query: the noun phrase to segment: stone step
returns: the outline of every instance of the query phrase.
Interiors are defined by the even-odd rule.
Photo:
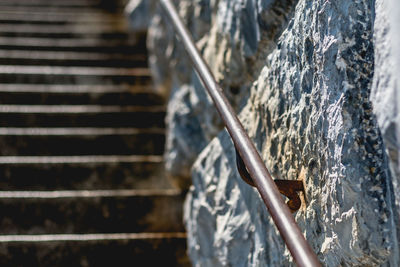
[[[79,266],[116,266],[120,267],[129,266],[176,266],[187,267],[191,266],[186,254],[186,233],[132,233],[128,234],[96,234],[74,235],[50,235],[16,236],[0,236],[0,265],[5,267],[24,266],[58,266],[62,267]]]
[[[143,93],[154,94],[151,91],[151,86],[142,86],[120,85],[76,85],[38,84],[4,84],[0,83],[0,92],[7,93],[34,93],[47,94],[45,93],[54,94],[89,94],[87,93],[94,94],[121,93],[130,93],[134,94],[139,93]]]
[[[95,188],[98,189],[124,189],[128,188],[143,189],[167,189],[172,187],[164,174],[163,157],[154,155],[149,156],[141,155],[112,155],[106,156],[90,155],[88,156],[28,156],[0,157],[0,189],[5,190],[88,190]]]
[[[0,36],[11,37],[19,37],[24,38],[28,37],[37,38],[41,38],[64,39],[95,39],[110,40],[114,39],[123,41],[128,40],[131,38],[129,33],[127,33],[124,31],[114,31],[100,33],[94,32],[64,32],[60,31],[60,32],[55,31],[51,32],[35,32],[27,31],[25,32],[21,31],[15,32],[11,30],[9,31],[0,31]],[[43,26],[42,24],[37,26]]]
[[[8,37],[0,36],[0,49],[37,51],[56,51],[99,52],[103,52],[131,54],[142,54],[146,55],[145,46],[145,42],[133,37],[122,39],[110,39],[91,37],[93,38],[45,38],[23,37]]]
[[[182,212],[183,194],[175,189],[165,190],[150,189],[146,190],[129,190],[49,191],[0,191],[0,209],[2,213],[0,220],[0,234],[50,234],[97,233],[140,232],[183,232]]]
[[[91,16],[71,16],[71,14],[66,15],[62,14],[32,13],[28,15],[26,13],[12,12],[0,12],[0,23],[9,24],[22,24],[55,25],[63,25],[70,24],[75,25],[86,24],[91,25],[89,24],[96,25],[101,24],[114,25],[118,27],[128,27],[128,23],[126,19],[122,19],[109,14],[94,14]]]
[[[104,106],[39,106],[0,105],[0,127],[135,127],[139,128],[148,127],[155,127],[164,128],[165,108],[156,106],[148,107],[136,107]]]
[[[56,0],[58,1],[50,0],[1,0],[0,2],[0,6],[13,6],[36,7],[47,7],[52,6],[60,8],[65,7],[69,7],[67,8],[74,7],[84,8],[91,7],[100,7],[107,1],[95,0],[74,0],[64,1]],[[121,1],[113,1],[114,3],[118,5],[122,5]],[[125,2],[126,4],[126,1],[122,1]]]
[[[148,68],[117,68],[95,67],[86,67],[34,66],[2,65],[0,65],[0,79],[2,83],[32,83],[36,84],[40,83],[59,84],[124,84],[149,84],[151,81],[150,72]]]
[[[4,24],[0,24],[0,35],[7,37],[30,37],[53,38],[93,38],[114,39],[129,39],[130,33],[123,29],[125,25],[105,25],[103,26],[90,24],[70,25],[52,25],[22,24]]]
[[[60,105],[65,105],[69,104],[78,105],[102,105],[139,106],[164,105],[164,99],[158,94],[152,92],[150,86],[128,86],[120,85],[116,86],[100,85],[87,86],[71,85],[48,85],[44,84],[40,85],[18,84],[0,84],[0,104],[41,105],[49,104]]]
[[[103,24],[96,24],[98,25],[84,23],[80,24],[72,25],[48,25],[44,27],[43,25],[27,24],[10,24],[0,23],[0,33],[5,33],[12,32],[17,34],[19,33],[50,34],[48,35],[59,33],[80,34],[85,35],[108,34],[115,34],[113,33],[122,34],[126,34],[126,25],[117,24],[111,25],[105,23]]]
[[[0,65],[24,65],[47,66],[85,66],[120,67],[145,68],[147,65],[147,59],[145,55],[133,54],[99,53],[89,52],[77,52],[55,51],[32,51],[10,50],[0,50]]]
[[[21,24],[31,23],[34,24],[79,24],[83,23],[96,24],[94,23],[100,24],[115,25],[113,24],[129,26],[128,20],[124,17],[111,13],[100,12],[78,13],[49,13],[37,11],[38,12],[24,12],[23,10],[17,11],[6,11],[0,10],[0,20],[2,23]]]
[[[139,129],[137,128],[11,128],[0,128],[0,155],[4,156],[21,155],[19,156],[30,155],[40,156],[49,155],[59,156],[66,155],[113,155],[117,154],[124,155],[138,154],[147,155],[159,155],[163,153],[165,140],[164,129],[156,128]]]
[[[65,14],[86,15],[90,14],[94,12],[99,14],[104,13],[114,14],[119,15],[123,12],[123,6],[119,5],[116,1],[101,1],[105,4],[100,5],[95,8],[86,6],[87,7],[77,6],[70,6],[48,5],[32,5],[28,6],[8,5],[2,5],[1,8],[2,12],[21,12],[29,14],[30,13],[36,13]]]

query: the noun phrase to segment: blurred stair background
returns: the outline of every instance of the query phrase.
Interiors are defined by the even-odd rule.
[[[0,0],[0,231],[0,266],[190,266],[186,254],[186,237],[182,222],[183,193],[171,186],[163,174],[164,125],[165,105],[163,98],[151,91],[151,79],[147,64],[145,36],[129,33],[127,22],[122,13],[125,2],[108,0]]]

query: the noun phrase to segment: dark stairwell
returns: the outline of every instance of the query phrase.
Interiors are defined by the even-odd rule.
[[[0,229],[0,266],[189,266],[186,251],[186,238],[182,222],[182,210],[183,194],[171,186],[163,174],[164,125],[165,105],[163,98],[151,91],[151,77],[148,69],[144,37],[129,33],[122,11],[124,2],[99,0],[0,0]]]

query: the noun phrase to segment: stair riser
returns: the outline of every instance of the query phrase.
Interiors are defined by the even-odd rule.
[[[82,16],[101,15],[101,12],[107,12],[107,14],[118,15],[122,13],[125,5],[118,4],[114,1],[101,1],[96,8],[90,7],[75,6],[77,5],[71,7],[67,6],[51,5],[50,6],[41,4],[31,5],[5,5],[1,6],[2,12],[25,13],[29,16],[29,13],[45,13],[53,15],[60,14],[71,14],[71,16]]]
[[[8,74],[0,73],[0,81],[3,83],[21,83],[44,84],[111,84],[121,84],[142,85],[146,85],[152,82],[150,76],[135,76],[111,75],[107,76],[89,75],[71,75],[65,74],[61,75],[43,74]]]
[[[150,93],[78,93],[74,94],[68,93],[40,93],[18,92],[1,92],[1,85],[0,88],[0,104],[41,105],[47,104],[58,105],[65,105],[69,104],[80,105],[107,105],[140,106],[161,105],[165,103],[162,97],[158,95]]]
[[[28,17],[18,14],[19,15],[12,14],[14,15],[6,14],[0,14],[0,23],[3,24],[28,25],[62,26],[70,25],[74,25],[78,26],[83,24],[90,25],[94,25],[92,26],[98,25],[101,20],[102,20],[109,25],[114,25],[120,28],[124,25],[126,25],[126,21],[120,20],[113,20],[112,18],[104,17],[103,19],[100,17],[97,19],[90,20],[80,19],[72,20],[69,16],[69,18],[58,17],[57,15],[52,17],[46,17],[41,20],[39,16],[36,13],[34,16]]]
[[[165,112],[124,112],[122,113],[81,113],[75,114],[71,113],[59,114],[41,113],[37,114],[33,113],[0,113],[0,127],[139,127],[155,127],[164,128],[164,120]]]
[[[0,48],[6,50],[42,51],[51,51],[72,52],[70,51],[79,52],[104,52],[123,53],[147,55],[146,40],[145,36],[139,35],[141,36],[129,36],[129,38],[121,39],[106,39],[99,37],[92,36],[89,38],[66,38],[62,39],[58,38],[50,38],[16,37],[8,37],[0,36]]]
[[[32,1],[26,0],[22,1],[18,0],[12,0],[6,1],[2,0],[1,2],[0,0],[0,6],[19,7],[57,7],[58,9],[67,8],[100,8],[104,5],[105,1],[98,0],[94,1],[86,1],[82,0],[78,1],[56,1],[40,0]],[[114,1],[117,6],[123,7],[123,6],[115,1]]]
[[[52,156],[66,155],[130,155],[134,154],[139,155],[159,155],[163,153],[165,140],[164,134],[142,133],[144,134],[124,135],[86,136],[49,136],[45,135],[33,136],[0,136],[0,156],[12,156],[17,155],[21,156],[30,155],[54,155]]]
[[[111,241],[107,240],[99,241],[62,242],[12,243],[0,243],[0,265],[5,267],[26,266],[36,267],[37,266],[63,266],[67,267],[74,266],[116,266],[120,267],[127,266],[176,266],[187,267],[191,266],[186,255],[186,241],[183,237],[179,239],[155,239],[133,240],[125,240]]]
[[[0,220],[0,233],[5,234],[54,234],[61,233],[65,234],[80,233],[105,233],[128,232],[180,232],[184,231],[182,220],[182,205],[183,197],[179,195],[174,196],[142,196],[120,197],[76,197],[40,199],[42,198],[20,198],[0,199],[0,209],[2,213]]]
[[[32,59],[16,58],[18,59],[12,58],[0,58],[0,65],[30,65],[47,66],[51,65],[52,66],[92,66],[97,67],[95,66],[112,67],[133,67],[131,68],[140,67],[147,67],[147,61],[143,60],[129,60],[117,59],[95,60],[87,60],[83,59],[79,60],[61,59]]]
[[[0,188],[3,190],[92,190],[93,188],[100,189],[119,189],[134,188],[139,189],[162,188],[169,188],[169,183],[163,175],[163,163],[138,162],[134,163],[133,162],[125,163],[119,162],[117,163],[94,163],[74,164],[70,163],[58,164],[4,164],[0,165]]]
[[[113,24],[103,23],[99,24],[82,23],[76,24],[54,25],[48,25],[44,27],[40,25],[31,24],[27,23],[23,24],[10,24],[0,23],[0,33],[12,32],[16,34],[21,33],[35,33],[33,34],[41,33],[39,34],[47,33],[51,34],[56,33],[83,34],[91,35],[92,34],[97,34],[101,35],[106,34],[121,34],[124,36],[128,36],[130,35],[127,31],[128,23]],[[2,14],[0,10],[0,17]]]
[[[117,39],[122,40],[130,38],[128,34],[121,32],[116,32],[94,33],[86,32],[78,33],[80,32],[75,33],[67,32],[28,32],[0,31],[0,35],[4,37],[23,37],[46,38],[97,38],[105,40],[110,39],[108,40]]]
[[[33,25],[37,24],[60,25],[95,25],[104,24],[109,26],[112,25],[119,27],[122,25],[127,26],[129,22],[125,17],[123,18],[114,14],[99,13],[95,13],[91,12],[90,16],[86,15],[84,16],[75,14],[75,16],[71,16],[71,14],[59,13],[55,14],[40,12],[30,13],[28,17],[25,12],[0,12],[0,22],[7,24],[22,24]]]
[[[7,50],[22,50],[31,49],[31,51],[56,51],[61,52],[59,51],[78,52],[93,52],[116,53],[133,54],[137,54],[139,53],[138,49],[132,48],[132,46],[121,46],[117,48],[113,47],[101,46],[77,46],[69,47],[71,46],[66,47],[60,46],[45,46],[29,47],[21,45],[2,45],[0,42],[0,49]]]

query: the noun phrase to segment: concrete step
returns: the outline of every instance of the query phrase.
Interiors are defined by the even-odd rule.
[[[119,25],[115,30],[114,25],[113,25],[96,28],[95,26],[89,25],[91,24],[86,25],[82,23],[84,25],[51,25],[23,24],[6,24],[2,23],[4,24],[0,24],[0,35],[6,37],[29,37],[52,38],[99,38],[107,40],[108,39],[120,39],[124,40],[130,38],[130,33],[125,30],[120,29]]]
[[[95,67],[79,67],[29,66],[7,65],[0,65],[0,79],[2,83],[31,83],[36,84],[40,83],[59,84],[135,84],[139,85],[148,84],[151,82],[150,72],[148,68],[117,68]]]
[[[24,37],[8,37],[0,36],[0,49],[9,50],[47,51],[56,51],[97,52],[123,53],[126,54],[142,54],[146,55],[145,43],[143,38],[131,37],[124,39],[109,39],[92,37],[80,38],[46,38]]]
[[[53,104],[56,105],[65,105],[69,104],[78,105],[96,105],[145,106],[149,106],[154,105],[159,106],[164,104],[164,99],[158,94],[151,91],[151,86],[133,86],[119,85],[115,86],[111,85],[91,85],[87,86],[71,85],[49,85],[43,84],[39,85],[21,84],[0,84],[0,104],[39,105]]]
[[[44,106],[40,105],[0,105],[0,127],[128,127],[145,128],[149,127],[164,128],[165,106],[151,106],[147,107],[131,106],[109,106],[87,105],[48,105]]]
[[[44,235],[22,236],[4,236],[0,237],[0,265],[8,267],[21,266],[57,266],[64,267],[77,266],[116,266],[120,267],[129,266],[176,266],[187,267],[191,266],[186,254],[186,234],[182,233],[135,233],[131,234],[97,234],[75,235]]]
[[[151,156],[139,155],[111,155],[107,156],[91,155],[85,156],[28,156],[0,157],[0,189],[5,190],[75,190],[106,189],[124,189],[128,188],[143,189],[168,189],[172,187],[164,175],[163,156],[149,155]]]
[[[21,5],[2,5],[1,8],[2,12],[14,12],[35,13],[47,13],[60,14],[58,13],[64,14],[87,15],[95,12],[99,14],[104,13],[120,15],[123,11],[123,6],[118,4],[117,1],[102,1],[102,4],[96,7],[96,8],[84,6],[60,6],[55,3],[55,5],[25,5],[27,6]]]
[[[4,11],[0,10],[0,23],[19,24],[26,24],[57,25],[74,24],[74,25],[83,23],[88,24],[96,24],[119,25],[123,25],[128,26],[128,20],[115,15],[116,14],[98,13],[92,12],[87,14],[65,13],[56,13],[34,12],[26,13],[28,12],[18,11],[14,12],[10,11]]]
[[[105,23],[94,25],[96,24],[90,24],[84,23],[72,25],[50,25],[42,26],[44,25],[26,24],[12,24],[0,23],[0,33],[4,34],[13,32],[11,33],[20,34],[18,33],[26,34],[30,33],[35,34],[46,34],[50,35],[60,33],[70,34],[85,35],[94,35],[119,34],[126,35],[127,25],[121,24],[116,24],[110,25]]]
[[[10,50],[0,50],[0,65],[24,65],[47,66],[91,66],[114,67],[123,68],[128,67],[135,68],[145,68],[147,65],[147,59],[145,55],[133,54],[100,53],[88,52],[79,52],[57,51],[32,51]]]
[[[0,209],[2,213],[0,220],[0,234],[51,234],[96,233],[141,232],[183,232],[182,212],[183,194],[176,190],[158,190],[154,189],[144,190],[129,190],[51,191],[0,191]]]
[[[104,6],[107,1],[97,0],[74,0],[64,1],[56,0],[58,1],[50,0],[0,0],[0,6],[10,6],[33,7],[47,7],[51,6],[59,8],[67,7],[69,8],[73,7],[78,8],[85,8],[92,7],[90,8],[100,7]],[[118,6],[122,6],[127,1],[108,1],[113,2]]]
[[[10,24],[49,25],[79,25],[83,24],[92,25],[103,24],[112,25],[118,28],[121,27],[128,27],[128,23],[127,20],[118,18],[111,15],[106,15],[88,16],[90,17],[85,16],[71,17],[70,15],[66,16],[63,14],[57,14],[35,13],[28,15],[23,13],[3,12],[0,11],[0,24]]]
[[[66,155],[113,155],[117,154],[122,155],[140,154],[145,155],[161,155],[164,149],[165,139],[164,129],[156,128],[139,129],[137,128],[12,128],[9,127],[5,128],[0,128],[0,155],[4,156],[21,155],[19,156],[30,155],[42,156],[47,155],[61,156]]]

